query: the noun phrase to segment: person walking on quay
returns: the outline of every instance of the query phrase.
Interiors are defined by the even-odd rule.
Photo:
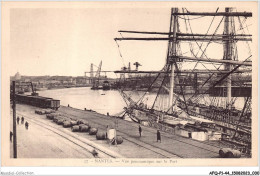
[[[159,140],[161,144],[161,135],[159,130],[157,130],[157,143]]]
[[[12,142],[13,133],[14,132],[10,131],[10,141]]]
[[[98,153],[95,148],[92,150],[92,154],[96,159],[98,157]]]
[[[17,124],[19,124],[20,119],[18,115],[17,120]]]
[[[22,116],[21,120],[21,124],[24,124],[24,117]]]
[[[141,138],[142,129],[140,124],[139,126],[139,134]]]
[[[109,126],[107,124],[106,131],[106,140],[108,138],[108,134]]]
[[[25,127],[28,131],[29,124],[26,120],[25,125]]]

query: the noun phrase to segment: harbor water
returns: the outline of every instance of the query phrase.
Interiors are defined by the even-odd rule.
[[[126,107],[126,103],[120,94],[118,90],[93,90],[89,87],[82,87],[78,88],[55,89],[39,91],[38,92],[40,96],[49,97],[61,100],[61,105],[66,106],[70,105],[70,107],[81,109],[87,108],[86,109],[90,110],[90,109],[102,114],[107,114],[108,111],[110,115],[116,115],[121,112],[122,112],[124,107]],[[150,108],[153,104],[154,100],[156,96],[156,93],[148,93],[142,101]],[[134,101],[138,101],[144,94],[145,92],[132,91],[132,92],[128,91],[130,92],[126,92]],[[244,98],[236,98],[234,106],[239,109],[242,109],[244,104]],[[206,97],[208,104],[210,103],[212,98]],[[167,104],[167,99],[164,103]],[[223,98],[219,98],[220,100]]]
[[[68,106],[79,109],[83,109],[85,108],[89,110],[93,110],[102,114],[106,114],[108,111],[110,115],[118,114],[116,113],[122,112],[125,105],[125,103],[120,94],[117,90],[103,91],[105,90],[93,90],[92,91],[90,87],[82,87],[78,88],[55,89],[40,91],[38,91],[38,92],[40,96],[49,97],[61,100],[61,105],[66,106]]]

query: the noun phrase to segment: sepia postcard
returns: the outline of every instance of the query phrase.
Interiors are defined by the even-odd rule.
[[[258,160],[258,50],[258,2],[138,2],[2,2],[2,91],[1,146],[2,166],[180,166],[258,166]]]

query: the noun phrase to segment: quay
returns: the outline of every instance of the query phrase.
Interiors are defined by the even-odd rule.
[[[119,145],[109,145],[106,140],[96,140],[96,136],[92,136],[87,133],[77,132],[72,132],[70,128],[64,128],[60,125],[58,125],[51,120],[47,119],[45,115],[35,114],[35,110],[40,108],[22,104],[17,104],[17,116],[23,116],[29,123],[29,130],[25,130],[20,123],[17,129],[18,157],[27,158],[93,158],[92,152],[94,148],[99,153],[99,157],[104,158],[188,158],[219,158],[219,149],[224,146],[218,141],[206,141],[202,142],[176,135],[161,132],[162,141],[159,144],[156,140],[156,129],[150,127],[142,126],[142,135],[140,138],[138,129],[139,124],[132,122],[93,112],[77,109],[70,107],[61,106],[57,112],[64,116],[74,118],[79,120],[83,119],[89,122],[92,127],[98,128],[99,131],[106,131],[107,125],[110,128],[116,128],[117,134],[123,137],[123,143]],[[12,152],[12,144],[10,147]]]

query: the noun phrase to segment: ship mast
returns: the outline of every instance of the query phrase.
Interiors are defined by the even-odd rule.
[[[171,66],[170,81],[169,98],[168,104],[168,108],[170,108],[169,113],[172,113],[173,109],[175,109],[175,107],[171,108],[172,107],[173,99],[174,80],[175,64],[176,61],[175,60],[177,56],[177,50],[176,52],[177,44],[176,36],[177,32],[177,23],[178,25],[177,19],[178,21],[177,15],[171,15],[171,19],[169,37],[173,37],[173,40],[169,42],[168,52],[167,59],[167,64],[170,64]],[[178,8],[172,8],[172,10],[171,14],[176,13],[178,13]]]
[[[234,44],[238,41],[252,41],[251,35],[239,34],[234,34],[234,25],[232,24],[234,17],[244,16],[245,17],[252,17],[252,12],[232,12],[232,8],[225,8],[225,12],[186,12],[180,13],[177,8],[171,8],[171,15],[170,28],[169,33],[163,32],[132,31],[126,31],[120,30],[119,32],[133,33],[142,34],[147,34],[168,35],[168,37],[151,37],[139,38],[135,37],[129,38],[115,38],[115,41],[128,40],[160,41],[168,40],[168,48],[167,59],[166,63],[170,68],[170,78],[169,97],[168,106],[170,110],[170,114],[175,108],[173,106],[174,72],[178,71],[179,73],[178,67],[176,71],[175,70],[175,66],[177,66],[177,62],[181,62],[183,60],[190,60],[206,62],[213,63],[220,63],[224,64],[224,70],[221,71],[228,74],[222,77],[226,79],[225,84],[227,88],[226,97],[227,95],[226,105],[229,105],[225,108],[232,109],[230,104],[232,95],[231,92],[231,73],[236,72],[237,68],[242,65],[248,66],[252,66],[252,62],[247,60],[247,59],[243,61],[233,60]],[[181,33],[177,31],[178,27],[178,15],[201,16],[224,16],[224,34],[189,34]],[[177,51],[177,45],[179,41],[198,41],[203,42],[222,41],[224,44],[224,55],[223,59],[217,59],[197,57],[178,56]],[[225,79],[221,79],[218,83]],[[161,71],[165,73],[165,70]]]
[[[232,19],[230,19],[234,17],[226,16],[225,15],[224,28],[224,35],[226,35],[228,40],[225,40],[224,43],[224,60],[232,60],[233,54],[233,47],[234,43],[231,37],[232,37],[232,31],[233,33],[232,26]],[[230,75],[226,78],[227,96],[226,103],[226,107],[227,109],[231,109],[231,104],[230,104],[232,96],[231,92],[232,86],[231,80],[232,80],[231,74],[228,74]],[[232,65],[231,65],[228,63],[226,63],[225,66],[225,71],[229,71],[228,72],[232,71]],[[232,12],[232,8],[225,8],[225,12],[228,13]]]

